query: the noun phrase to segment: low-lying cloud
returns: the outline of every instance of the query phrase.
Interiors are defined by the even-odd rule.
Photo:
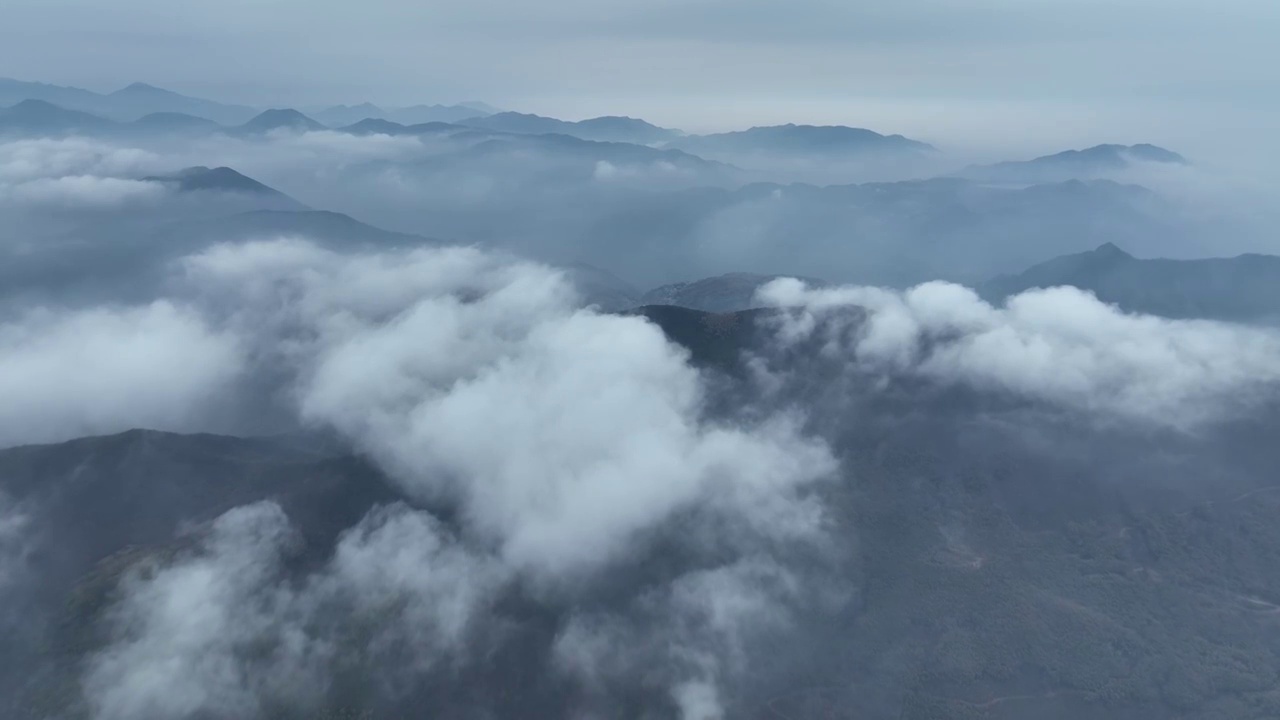
[[[86,138],[35,139],[0,142],[0,205],[9,211],[29,209],[57,212],[67,210],[103,210],[157,203],[168,193],[162,185],[144,181],[138,178],[164,171],[167,166],[161,157],[149,151]]]
[[[907,374],[945,382],[958,382],[1064,406],[1108,418],[1137,420],[1159,426],[1189,429],[1205,422],[1235,415],[1252,404],[1266,401],[1280,385],[1280,336],[1269,330],[1209,321],[1177,320],[1125,313],[1071,286],[1034,290],[1010,298],[999,308],[984,302],[971,289],[948,283],[927,283],[902,292],[864,287],[813,289],[794,279],[783,279],[762,287],[758,297],[767,304],[790,309],[777,328],[783,343],[818,339],[823,352],[870,372]]]
[[[208,715],[253,718],[276,707],[295,712],[323,705],[329,683],[354,649],[387,672],[381,680],[391,687],[399,675],[419,676],[447,655],[464,656],[474,615],[482,611],[502,577],[499,565],[456,544],[431,516],[399,505],[376,510],[344,535],[329,563],[295,584],[288,580],[287,564],[300,549],[297,533],[279,505],[265,502],[234,509],[216,520],[195,549],[168,565],[139,567],[123,582],[123,600],[109,614],[117,641],[92,658],[83,684],[95,718],[113,720],[146,717],[178,718]],[[352,648],[344,634],[363,621],[371,633],[362,647]]]
[[[582,713],[603,712],[639,691],[689,720],[732,716],[761,649],[803,625],[807,615],[836,610],[855,587],[833,570],[842,558],[824,491],[840,468],[827,444],[810,436],[805,415],[779,410],[713,415],[705,376],[648,320],[587,310],[561,271],[474,248],[453,247],[342,255],[298,239],[215,246],[176,265],[163,299],[142,306],[69,312],[34,311],[0,328],[0,432],[5,445],[138,427],[205,430],[269,397],[298,427],[331,430],[382,468],[409,503],[378,506],[318,558],[281,507],[269,502],[237,508],[129,573],[106,620],[111,640],[88,664],[82,687],[97,720],[137,717],[260,716],[322,704],[345,672],[377,678],[379,698],[402,697],[436,672],[461,673],[506,646],[513,596],[535,604],[554,618],[544,639],[552,673],[575,687],[572,704]],[[760,298],[782,309],[767,326],[778,346],[808,350],[860,374],[871,393],[881,378],[914,377],[1021,397],[1109,420],[1188,429],[1241,411],[1277,381],[1280,340],[1267,331],[1222,324],[1126,315],[1079,291],[1061,288],[1022,294],[995,308],[964,287],[934,282],[901,292],[870,288],[813,289],[794,279],[763,287]]]
[[[751,429],[720,425],[702,419],[703,389],[683,350],[669,343],[658,328],[638,317],[606,315],[582,308],[566,278],[552,269],[461,247],[352,258],[298,243],[282,242],[218,248],[188,261],[190,276],[213,296],[238,299],[230,320],[260,346],[259,357],[281,348],[280,338],[300,338],[286,362],[300,362],[296,398],[303,419],[333,427],[377,456],[412,493],[425,500],[445,496],[461,502],[470,522],[496,542],[509,562],[556,571],[592,565],[632,545],[636,534],[682,507],[715,499],[745,516],[765,507],[754,495],[774,496],[829,473],[833,465],[823,449],[800,438],[795,423],[783,417]]]
[[[635,686],[616,664],[589,668],[585,646],[644,634],[635,656],[671,665],[642,683],[694,717],[719,717],[720,694],[744,672],[740,645],[808,604],[810,576],[787,568],[788,553],[828,557],[830,546],[825,509],[814,489],[837,470],[827,446],[802,434],[800,418],[786,413],[733,421],[709,416],[704,380],[683,351],[646,320],[585,310],[568,280],[555,269],[469,248],[442,248],[355,255],[336,254],[297,239],[221,246],[184,260],[170,282],[170,297],[143,306],[70,312],[34,311],[0,328],[0,389],[8,400],[0,415],[3,444],[57,440],[139,426],[182,431],[214,428],[267,395],[293,415],[296,425],[331,429],[377,462],[416,505],[451,508],[449,524],[420,510],[398,505],[377,509],[343,536],[325,567],[298,579],[291,568],[299,539],[281,508],[268,504],[235,509],[198,534],[199,542],[125,581],[123,598],[109,616],[113,642],[92,661],[83,685],[97,718],[188,717],[211,712],[246,718],[315,701],[342,665],[352,617],[377,619],[358,645],[367,663],[405,668],[383,691],[395,695],[442,662],[466,664],[472,641],[502,645],[500,636],[475,638],[476,621],[508,593],[521,593],[578,618],[558,630],[559,673],[605,692]],[[635,605],[599,602],[595,587],[618,569],[641,563],[674,536],[686,555],[638,589]]]
[[[80,176],[123,177],[147,175],[161,170],[169,163],[160,156],[146,149],[129,147],[98,139],[73,137],[62,139],[25,139],[0,142],[0,184],[19,183],[38,179]]]
[[[119,309],[99,308],[65,313],[36,309],[13,321],[0,324],[0,397],[0,446],[60,441],[83,435],[106,434],[139,427],[184,431],[207,429],[219,398],[231,388],[242,369],[242,358],[236,338],[209,327],[195,311],[162,300],[145,306]]]
[[[48,206],[54,208],[81,208],[102,209],[113,208],[131,204],[155,203],[165,196],[166,188],[158,183],[129,179],[79,175],[54,178],[42,178],[7,187],[0,186],[0,203],[7,201],[24,205]]]

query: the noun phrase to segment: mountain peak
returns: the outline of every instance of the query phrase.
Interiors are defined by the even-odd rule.
[[[460,107],[467,108],[487,115],[500,114],[502,110],[481,101],[466,101],[457,104]]]
[[[1111,242],[1106,242],[1093,251],[1094,254],[1106,257],[1117,258],[1132,259],[1133,256],[1123,250]]]
[[[244,175],[229,167],[210,168],[205,166],[192,166],[167,175],[145,177],[145,181],[162,183],[174,186],[178,190],[183,192],[209,191],[207,190],[263,195],[278,196],[282,194],[270,187]]]
[[[1062,160],[1075,161],[1080,160],[1104,162],[1125,165],[1132,159],[1150,162],[1187,164],[1186,159],[1179,154],[1161,147],[1146,143],[1131,145],[1109,143],[1096,145],[1082,150],[1068,150],[1052,155],[1037,158],[1033,162]]]
[[[65,108],[43,100],[35,99],[26,99],[8,108],[0,109],[0,119],[7,125],[38,131],[48,131],[53,130],[62,131],[106,128],[115,125],[110,121],[91,114]]]
[[[113,93],[113,95],[133,94],[131,95],[151,94],[172,95],[177,94],[172,92],[155,86],[140,82],[135,82]]]
[[[65,111],[65,109],[47,101],[36,99],[25,99],[8,108],[9,112],[22,113],[44,113]]]
[[[1132,157],[1151,162],[1160,162],[1186,165],[1190,162],[1180,154],[1152,144],[1143,143],[1129,146],[1127,150]]]
[[[284,109],[270,109],[262,112],[240,127],[244,130],[254,132],[263,132],[283,128],[312,131],[325,129],[325,126],[296,110],[288,108]]]
[[[1129,145],[1106,143],[1080,149],[1070,149],[1024,161],[1008,161],[987,165],[971,166],[961,173],[969,178],[990,182],[1026,184],[1045,184],[1062,182],[1066,180],[1105,179],[1109,174],[1123,171],[1145,163],[1176,165],[1189,165],[1188,161],[1178,153],[1150,144]]]

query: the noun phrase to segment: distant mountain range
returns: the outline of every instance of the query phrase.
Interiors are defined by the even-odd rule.
[[[441,132],[457,132],[471,129],[458,125],[442,122],[430,122],[407,125],[384,119],[368,118],[352,124],[337,128],[338,132],[356,135],[418,135]]]
[[[694,277],[714,274],[727,265],[744,272],[815,277],[837,282],[904,287],[935,279],[977,284],[999,274],[1017,272],[1052,255],[1079,251],[1108,241],[1131,243],[1136,252],[1155,253],[1162,247],[1192,247],[1191,230],[1161,196],[1143,188],[1106,181],[1056,183],[1022,188],[992,187],[968,180],[942,178],[913,181],[822,186],[763,183],[728,189],[698,187],[649,198],[639,211],[633,201],[601,224],[627,239],[609,250],[616,257],[636,246],[646,250],[623,255],[639,279],[669,277],[670,267],[679,267]],[[666,261],[650,270],[643,263],[655,254]],[[601,256],[583,259],[611,268]]]
[[[335,251],[402,249],[437,244],[430,238],[384,230],[368,225],[342,213],[314,210],[281,192],[229,168],[198,167],[141,179],[171,187],[172,193],[155,206],[118,215],[98,215],[88,219],[89,225],[45,240],[33,252],[7,253],[0,265],[0,304],[12,300],[52,304],[109,299],[148,300],[163,282],[171,262],[220,243],[300,238]]]
[[[573,122],[535,115],[512,112],[460,120],[459,124],[498,132],[528,134],[564,134],[595,141],[651,144],[673,139],[682,135],[680,131],[656,126],[643,120],[627,117],[608,116]]]
[[[1071,179],[1088,179],[1106,177],[1117,172],[1144,165],[1188,165],[1188,160],[1177,153],[1151,144],[1124,145],[1104,144],[1081,150],[1070,150],[1025,161],[1011,161],[989,165],[971,166],[960,173],[963,177],[993,183],[1030,184],[1061,181]]]
[[[43,100],[27,99],[7,108],[0,108],[0,134],[29,136],[81,134],[112,137],[143,138],[158,135],[201,135],[219,132],[234,135],[253,136],[280,130],[299,132],[326,130],[327,126],[294,109],[270,109],[257,114],[242,123],[234,125],[223,125],[205,117],[177,112],[161,112],[151,113],[129,122],[121,122],[87,112],[64,108]]]
[[[1059,257],[1034,266],[1019,274],[998,277],[980,286],[981,295],[994,302],[1029,289],[1071,285],[1092,292],[1102,301],[1115,304],[1124,310],[1176,318],[1201,318],[1240,321],[1272,321],[1280,319],[1280,257],[1251,254],[1230,258],[1214,258],[1187,260],[1161,259],[1137,259],[1110,242],[1092,251]]]
[[[932,151],[932,146],[897,135],[882,135],[869,130],[839,126],[787,125],[708,135],[689,135],[633,117],[609,116],[573,121],[516,112],[487,113],[493,109],[483,103],[449,106],[433,104],[388,111],[370,103],[314,109],[314,117],[294,109],[257,110],[188,97],[138,83],[108,96],[82,90],[0,79],[0,108],[11,100],[13,106],[0,110],[0,133],[25,135],[78,133],[127,135],[170,134],[194,134],[220,131],[235,134],[256,134],[281,129],[310,131],[334,128],[355,134],[407,134],[462,129],[509,135],[566,135],[583,140],[656,146],[732,163],[730,156],[746,154],[833,159],[880,154],[917,154]]]
[[[7,108],[0,108],[0,134],[28,136],[82,134],[97,136],[126,137],[144,137],[175,134],[186,135],[220,132],[242,135],[255,135],[282,129],[297,131],[311,131],[327,129],[324,125],[293,109],[275,109],[262,112],[237,125],[223,126],[205,117],[177,112],[162,112],[150,113],[130,122],[122,122],[83,111],[68,109],[43,100],[27,99]]]
[[[447,181],[449,177],[460,174],[485,176],[502,185],[544,191],[552,188],[581,187],[584,182],[596,188],[645,185],[660,189],[676,189],[700,184],[711,185],[731,184],[740,173],[737,168],[708,160],[679,150],[658,148],[630,143],[592,141],[564,134],[508,134],[452,127],[446,131],[457,149],[437,153],[411,164],[395,164],[399,172],[414,178]]]
[[[0,108],[0,134],[21,134],[25,135],[46,134],[63,134],[76,132],[95,133],[110,132],[118,127],[118,123],[89,113],[64,108],[46,101],[37,99],[27,99],[6,108]]]
[[[632,117],[608,116],[572,121],[525,113],[507,112],[479,102],[386,108],[370,103],[310,108],[305,112],[292,109],[265,110],[191,97],[140,82],[107,94],[70,87],[0,78],[0,134],[16,135],[81,133],[132,136],[195,134],[214,132],[252,135],[281,129],[312,130],[335,128],[348,133],[408,135],[469,130],[500,135],[566,135],[585,140],[655,146],[689,153],[703,158],[749,168],[756,162],[780,161],[800,164],[887,161],[912,164],[908,177],[928,177],[943,170],[921,162],[934,156],[935,149],[929,144],[895,134],[886,135],[865,128],[790,124],[703,135],[689,135]],[[1079,150],[1070,150],[1029,160],[970,166],[955,176],[988,183],[1028,185],[1115,177],[1118,172],[1135,168],[1184,165],[1189,161],[1175,152],[1149,144],[1124,145],[1106,144]],[[786,179],[825,184],[881,178],[837,176],[830,178],[795,176]]]
[[[82,89],[0,78],[0,106],[8,106],[27,100],[41,100],[71,110],[92,113],[116,121],[129,122],[154,113],[177,113],[205,118],[221,124],[239,124],[250,118],[258,111],[249,107],[190,97],[142,83],[135,83],[113,93],[102,94]]]
[[[26,100],[41,100],[67,109],[90,113],[119,122],[131,122],[155,113],[173,113],[207,119],[221,125],[233,126],[245,123],[261,111],[257,108],[192,97],[143,83],[135,83],[111,93],[103,94],[79,88],[0,78],[0,107],[12,106]],[[408,124],[433,121],[456,121],[500,112],[485,103],[470,102],[457,105],[423,105],[385,110],[369,103],[352,106],[341,105],[327,108],[314,108],[315,116],[326,125],[334,126],[350,124],[369,117],[387,119]]]
[[[754,127],[747,130],[715,134],[690,136],[674,141],[670,145],[698,154],[710,156],[725,154],[787,154],[831,157],[840,155],[891,152],[925,153],[935,150],[931,145],[897,135],[884,135],[867,129],[842,126],[789,125]]]
[[[1242,322],[1280,322],[1280,256],[1249,254],[1236,257],[1185,260],[1163,259],[1138,259],[1109,242],[1094,250],[1058,257],[1016,274],[999,276],[976,287],[982,297],[998,305],[1010,297],[1032,289],[1071,286],[1094,293],[1100,299],[1125,311],[1179,319],[1206,319]],[[647,307],[674,306],[709,313],[732,313],[760,307],[754,296],[759,288],[780,276],[735,273],[662,286],[642,294],[634,305]],[[823,281],[802,277],[810,285],[826,285]]]
[[[100,112],[124,120],[158,112],[178,113],[205,118],[221,124],[233,124],[242,121],[254,113],[253,108],[187,96],[171,91],[142,83],[134,83],[105,97],[106,103],[98,108]]]
[[[367,119],[382,120],[404,125],[412,125],[437,122],[453,123],[502,112],[483,103],[470,103],[455,105],[418,105],[402,108],[385,109],[371,103],[364,103],[355,106],[340,105],[332,107],[312,110],[310,114],[318,120],[331,127],[336,127],[354,124]]]
[[[431,113],[427,112],[387,113],[372,105],[337,108],[322,113],[323,122],[294,109],[268,109],[233,124],[227,124],[193,113],[174,111],[151,112],[131,121],[122,121],[87,111],[68,108],[42,99],[25,99],[7,108],[0,108],[0,133],[32,135],[77,133],[122,135],[156,133],[192,133],[225,132],[232,134],[252,135],[283,129],[298,131],[317,131],[332,127],[354,134],[418,134],[430,131],[482,131],[488,134],[519,135],[562,134],[585,140],[649,144],[679,135],[678,131],[663,129],[633,118],[606,117],[574,122],[517,113],[503,113],[492,116],[477,116],[475,108],[467,107],[453,113]],[[441,118],[451,118],[462,122],[446,122]]]

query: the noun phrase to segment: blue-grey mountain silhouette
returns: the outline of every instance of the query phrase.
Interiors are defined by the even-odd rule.
[[[959,173],[965,177],[992,183],[1027,184],[1058,182],[1073,179],[1091,179],[1108,177],[1143,164],[1178,166],[1189,164],[1186,158],[1172,151],[1149,144],[1130,145],[1104,144],[1081,150],[1070,150],[1025,161],[1009,161],[990,165],[972,166]]]
[[[1280,318],[1280,256],[1248,254],[1230,258],[1178,259],[1138,259],[1111,243],[1107,243],[1092,251],[1059,257],[1034,266],[1018,274],[997,277],[979,287],[983,295],[994,302],[1030,289],[1060,286],[1074,286],[1094,293],[1100,300],[1117,305],[1123,310],[1178,318],[1202,318],[1239,321],[1273,321]]]
[[[294,109],[271,109],[262,112],[244,124],[232,129],[235,133],[248,135],[268,133],[279,130],[288,130],[298,132],[325,130],[326,126]]]

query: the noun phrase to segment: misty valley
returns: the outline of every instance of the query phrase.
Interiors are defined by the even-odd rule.
[[[1280,246],[1271,187],[1220,157],[1105,136],[1078,147],[967,150],[883,127],[789,123],[689,132],[622,115],[563,119],[477,103],[274,107],[219,102],[136,82],[112,93],[0,78],[0,718],[19,720],[320,720],[569,718],[847,720],[1260,720],[1280,717]]]

